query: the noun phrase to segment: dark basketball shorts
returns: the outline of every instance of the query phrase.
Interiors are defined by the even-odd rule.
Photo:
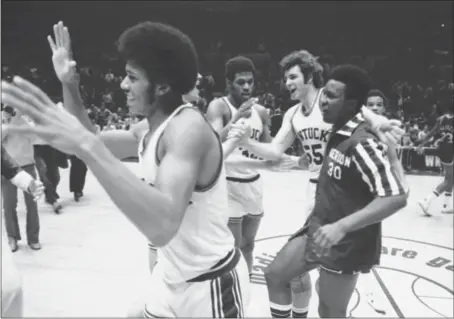
[[[313,241],[314,234],[322,225],[313,218],[310,218],[302,228],[289,237],[289,241],[302,236],[307,236],[306,248],[304,252],[306,264],[303,270],[308,271],[318,268],[331,272],[340,274],[351,275],[359,273],[368,273],[374,266],[379,264],[380,254],[380,247],[377,247],[376,242],[364,243],[364,238],[357,236],[350,236],[350,238],[343,240],[338,244],[333,246],[328,254],[324,256],[318,256]]]
[[[440,159],[441,162],[445,164],[452,164],[453,162],[454,157],[453,154],[454,154],[453,147],[453,143],[442,143],[438,148],[438,155]]]

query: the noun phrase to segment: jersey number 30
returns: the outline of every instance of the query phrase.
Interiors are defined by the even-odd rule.
[[[321,151],[322,149],[322,145],[320,144],[314,144],[310,145],[305,145],[303,146],[305,154],[307,154],[309,162],[309,165],[313,163],[317,165],[321,165],[323,162],[323,155]]]
[[[329,163],[328,172],[327,172],[330,177],[333,177],[338,180],[341,180],[342,171],[340,166],[336,165],[332,164],[334,163]]]

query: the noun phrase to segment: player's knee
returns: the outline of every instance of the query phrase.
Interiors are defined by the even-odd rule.
[[[228,222],[228,227],[230,230],[234,238],[235,242],[235,247],[240,248],[241,248],[242,240],[242,226],[241,228],[242,223],[242,219],[236,218],[230,218]]]
[[[309,273],[307,273],[302,275],[294,278],[293,279],[291,283],[292,291],[295,294],[307,294],[309,298],[310,297],[312,289],[312,285],[311,280]]]
[[[280,273],[281,275],[282,271],[280,271],[280,267],[277,267],[273,262],[268,266],[264,269],[264,274],[266,282],[268,286],[289,286],[290,288],[290,282],[287,281],[282,279]]]

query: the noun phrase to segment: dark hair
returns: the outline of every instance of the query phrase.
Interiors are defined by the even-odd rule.
[[[348,64],[343,64],[345,65],[340,65],[333,68],[330,75],[330,79],[336,80],[336,81],[344,83],[346,85],[345,94],[345,100],[355,100],[357,103],[356,107],[359,112],[370,90],[371,86],[371,80],[367,72],[363,69],[357,66]]]
[[[175,27],[161,23],[147,21],[138,24],[129,28],[122,33],[117,42],[117,48],[122,58],[126,61],[132,61],[140,67],[144,69],[151,83],[168,84],[174,94],[181,95],[185,94],[192,90],[196,82],[198,71],[198,58],[196,50],[193,43],[189,37]]]
[[[386,97],[383,92],[378,89],[371,89],[368,93],[366,97],[365,102],[367,102],[367,100],[369,97],[376,96],[381,97],[383,100],[385,108],[387,105],[388,107],[388,101]]]
[[[286,71],[295,66],[299,66],[300,69],[306,81],[312,76],[314,86],[317,88],[320,88],[324,86],[323,73],[323,68],[316,58],[309,52],[305,50],[301,50],[299,51],[294,51],[284,57],[280,62],[280,66],[282,73],[286,72]]]
[[[250,59],[243,56],[238,56],[228,60],[225,65],[225,76],[228,80],[233,81],[237,73],[248,72],[252,72],[255,76],[255,68],[254,63]]]

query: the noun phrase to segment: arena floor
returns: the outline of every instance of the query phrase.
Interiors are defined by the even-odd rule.
[[[62,179],[59,191],[65,206],[62,215],[55,215],[47,205],[40,201],[41,233],[42,250],[37,252],[31,250],[24,240],[20,243],[20,250],[13,255],[22,275],[25,294],[24,317],[124,317],[131,304],[145,297],[148,272],[147,265],[147,243],[122,214],[118,212],[92,175],[88,174],[84,198],[78,203],[74,202],[68,190],[68,170],[62,170]],[[385,306],[386,312],[384,316],[374,312],[365,300],[363,290],[365,280],[360,280],[350,306],[351,317],[453,317],[453,216],[437,214],[431,218],[423,217],[416,201],[424,197],[439,181],[441,177],[407,176],[411,188],[409,206],[384,222],[384,245],[382,263],[374,272],[374,287]],[[287,237],[301,225],[299,208],[304,198],[307,173],[300,171],[282,173],[265,173],[265,215],[259,232],[256,246],[253,294],[249,312],[253,316],[269,317],[267,294],[261,270],[284,243]],[[25,211],[23,202],[20,196],[19,212],[22,234],[25,235]],[[315,292],[308,316],[316,317],[318,301]],[[441,205],[438,201],[432,207],[435,213]],[[137,164],[127,163],[132,170],[137,170]],[[311,278],[315,282],[317,275],[315,271]]]

